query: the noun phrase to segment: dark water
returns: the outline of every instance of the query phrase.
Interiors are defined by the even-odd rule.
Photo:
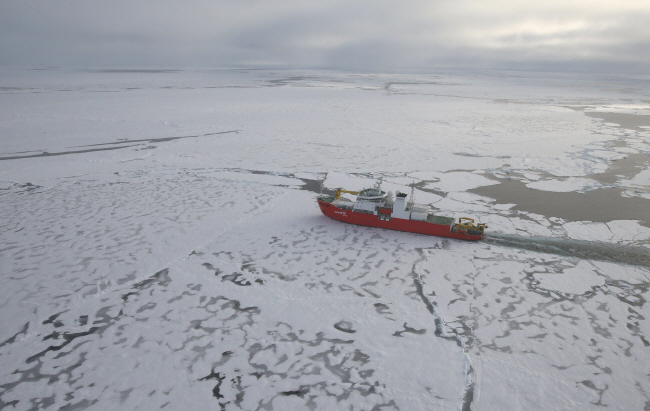
[[[642,127],[650,127],[650,116],[646,115],[640,115],[623,113],[603,112],[583,112],[588,117],[601,119],[606,122],[618,124],[620,127],[632,130],[643,131]]]
[[[591,175],[588,177],[603,184],[615,184],[619,178],[630,178],[642,171],[647,166],[650,161],[650,156],[642,153],[635,154],[629,154],[626,158],[615,161],[611,163],[610,167],[605,173]]]
[[[640,220],[645,226],[650,226],[650,200],[637,197],[621,197],[623,189],[614,187],[594,190],[583,193],[571,192],[552,192],[532,189],[527,187],[523,182],[516,180],[499,179],[500,184],[472,189],[468,191],[484,196],[492,198],[503,204],[517,204],[513,209],[542,215],[548,217],[556,217],[571,221],[609,222],[615,220]]]

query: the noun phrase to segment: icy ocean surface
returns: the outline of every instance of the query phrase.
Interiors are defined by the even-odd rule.
[[[509,72],[382,75],[309,71],[187,70],[183,71],[121,70],[2,70],[0,86],[0,410],[35,410],[39,409],[404,410],[650,409],[650,202],[650,80],[638,78]],[[386,190],[415,191],[416,202],[431,204],[440,215],[474,218],[490,226],[484,241],[474,243],[347,225],[323,217],[314,201],[318,192],[341,187],[353,190],[372,185],[380,177]]]

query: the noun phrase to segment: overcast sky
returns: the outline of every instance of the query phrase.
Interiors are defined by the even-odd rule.
[[[334,68],[370,71],[393,70],[424,70],[437,67],[502,68],[642,72],[650,69],[650,1],[582,1],[574,0],[546,1],[496,0],[492,1],[452,0],[438,1],[400,0],[292,1],[256,0],[219,1],[189,0],[0,0],[0,66],[114,67],[242,67]]]

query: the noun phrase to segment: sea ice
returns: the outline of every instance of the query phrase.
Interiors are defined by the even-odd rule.
[[[546,272],[534,274],[534,278],[539,282],[539,287],[564,293],[573,294],[582,294],[593,289],[595,287],[599,287],[605,284],[606,277],[597,274],[593,266],[584,261],[580,261],[577,266],[565,269],[559,273],[550,273]]]
[[[536,73],[351,74],[328,71],[252,70],[192,70],[144,72],[4,69],[0,81],[0,215],[0,307],[0,409],[146,409],[479,410],[552,409],[643,409],[648,403],[649,267],[629,259],[607,260],[605,255],[577,253],[575,240],[588,240],[615,251],[650,247],[648,220],[567,221],[465,191],[472,188],[503,183],[503,178],[525,179],[531,188],[561,192],[586,190],[591,174],[602,173],[628,152],[647,153],[650,147],[638,116],[646,113],[648,96],[644,80]],[[466,242],[344,224],[322,216],[314,200],[320,188],[359,190],[381,180],[384,191],[414,191],[416,202],[433,205],[440,214],[474,218],[489,225],[485,242]],[[625,193],[646,190],[647,169],[617,182]]]
[[[450,172],[446,173],[439,173],[435,176],[436,182],[427,184],[424,188],[439,190],[445,192],[463,192],[470,189],[483,186],[499,184],[498,181],[491,180],[477,174],[466,172]]]

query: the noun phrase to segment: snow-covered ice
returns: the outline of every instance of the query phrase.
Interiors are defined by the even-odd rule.
[[[323,71],[242,70],[80,71],[54,70],[3,70],[0,79],[0,308],[0,409],[45,409],[402,410],[647,409],[650,405],[650,335],[648,297],[650,286],[650,209],[648,105],[650,88],[646,79],[602,80],[598,77],[535,73],[364,74]],[[472,243],[342,224],[321,215],[314,198],[321,189],[359,190],[380,180],[385,191],[405,191],[443,215],[474,218],[489,225],[485,241]],[[507,181],[520,183],[512,188],[547,193],[561,203],[562,195],[615,194],[623,202],[649,202],[645,212],[628,219],[619,218],[616,208],[601,210],[601,222],[534,211],[497,196],[479,195],[472,189],[503,186]],[[585,210],[600,204],[585,202]]]

